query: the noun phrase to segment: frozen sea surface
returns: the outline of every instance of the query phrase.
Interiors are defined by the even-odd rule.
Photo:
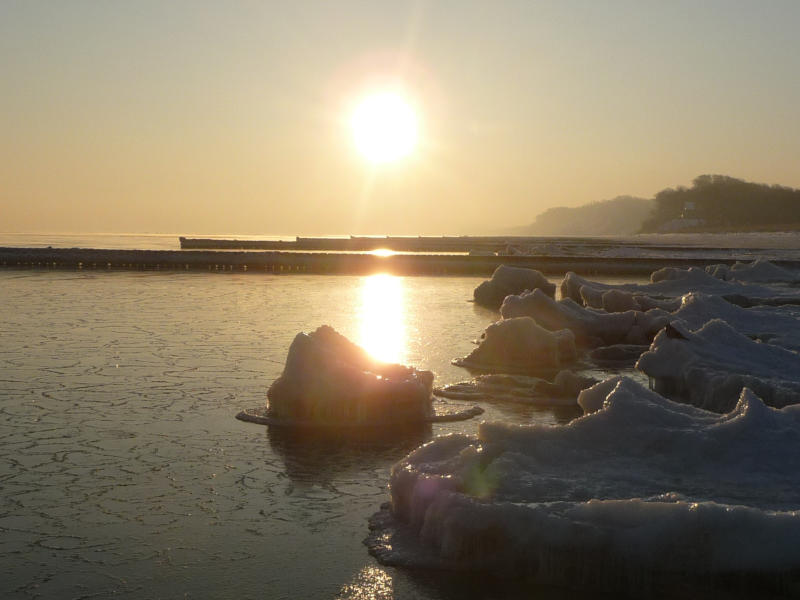
[[[390,466],[436,433],[477,433],[477,421],[437,425],[404,438],[350,442],[306,440],[233,419],[239,409],[263,404],[268,385],[279,374],[293,335],[327,323],[380,356],[435,371],[437,386],[464,380],[468,373],[450,364],[451,358],[468,354],[474,340],[498,315],[467,302],[480,278],[274,276],[106,272],[0,271],[0,551],[0,598],[164,597],[215,598],[441,598],[528,597],[529,591],[494,589],[493,584],[433,573],[418,574],[377,565],[362,545],[368,518],[386,498]],[[487,402],[485,419],[521,423],[564,423],[577,413]],[[540,589],[537,597],[576,597],[573,593]]]

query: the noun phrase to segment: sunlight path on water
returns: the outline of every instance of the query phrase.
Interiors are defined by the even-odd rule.
[[[405,295],[405,291],[402,278],[386,274],[376,274],[363,279],[361,290],[361,307],[359,315],[360,327],[358,343],[377,359],[388,362],[403,362],[407,359]]]

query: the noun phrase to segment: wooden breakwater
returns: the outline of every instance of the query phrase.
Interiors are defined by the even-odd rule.
[[[279,251],[368,252],[376,250],[389,250],[397,252],[418,252],[431,253],[450,252],[467,253],[473,250],[488,252],[498,252],[505,248],[508,243],[506,238],[476,237],[472,236],[454,237],[444,236],[440,237],[364,236],[353,236],[337,238],[329,237],[316,238],[299,236],[292,240],[251,240],[208,238],[195,238],[179,237],[180,247],[184,249],[268,250]]]
[[[556,242],[567,246],[587,244],[596,247],[640,246],[641,244],[622,240],[595,238],[549,238],[525,236],[369,236],[329,237],[297,237],[293,240],[259,240],[211,238],[193,238],[181,236],[179,242],[182,249],[201,249],[298,251],[367,252],[378,250],[389,250],[397,252],[446,253],[493,252],[502,253],[510,247],[522,247]]]
[[[54,248],[7,248],[0,248],[0,267],[17,268],[121,270],[119,269],[236,272],[282,274],[357,274],[389,273],[399,275],[463,275],[488,276],[501,264],[536,269],[548,275],[560,275],[570,270],[583,275],[627,275],[644,276],[662,267],[671,266],[685,268],[691,266],[703,267],[709,264],[734,262],[730,260],[702,258],[613,258],[598,256],[470,256],[466,255],[402,254],[383,256],[368,254],[243,251],[133,250]],[[800,268],[800,264],[793,262],[777,263],[789,267]]]

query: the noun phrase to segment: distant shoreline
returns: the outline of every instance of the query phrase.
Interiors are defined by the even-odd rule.
[[[776,224],[768,226],[764,225],[753,227],[742,226],[737,228],[728,226],[712,227],[706,226],[686,227],[675,231],[649,232],[641,232],[635,235],[670,235],[676,233],[699,234],[761,234],[784,233],[788,234],[800,232],[800,223],[792,224]]]

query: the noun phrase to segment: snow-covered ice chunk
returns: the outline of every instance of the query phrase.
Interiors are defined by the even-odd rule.
[[[716,318],[722,319],[738,332],[755,339],[796,351],[800,351],[800,320],[790,306],[770,307],[758,306],[744,308],[726,301],[720,297],[697,293],[691,293],[683,296],[681,300],[681,307],[670,316],[670,320],[682,320],[692,329],[698,329],[707,322]]]
[[[602,293],[600,297],[600,308],[608,312],[624,312],[630,310],[641,310],[641,306],[633,294],[620,289],[611,289]],[[588,306],[595,306],[590,304]]]
[[[518,294],[526,290],[540,289],[550,297],[554,297],[556,286],[545,278],[538,270],[500,265],[495,270],[490,280],[482,282],[474,291],[474,301],[479,304],[495,310],[499,309],[505,297],[510,294]]]
[[[568,370],[562,370],[557,374],[552,382],[539,378],[521,375],[499,374],[480,375],[472,380],[449,385],[434,390],[436,395],[454,399],[477,401],[481,400],[510,402],[542,406],[574,406],[578,395],[582,390],[595,384],[596,380],[590,377],[585,377]]]
[[[781,407],[800,402],[800,355],[775,345],[759,343],[738,332],[723,320],[713,319],[694,332],[682,321],[674,321],[656,336],[649,350],[639,358],[636,367],[651,378],[655,390],[665,395],[717,412],[732,410],[743,387],[751,388],[767,405]]]
[[[300,333],[295,337],[290,347],[283,372],[268,389],[269,416],[275,419],[301,423],[337,424],[401,423],[427,420],[433,415],[432,396],[433,373],[397,364],[384,363],[373,358],[362,348],[351,342],[329,326],[322,326],[310,334]]]
[[[477,437],[454,435],[440,437],[414,451],[393,467],[390,480],[391,504],[371,520],[370,551],[384,564],[489,571],[501,576],[532,577],[543,582],[601,587],[648,585],[649,575],[770,574],[779,578],[800,568],[800,411],[797,406],[778,410],[765,406],[750,390],[744,390],[732,412],[721,415],[670,401],[625,378],[598,385],[601,406],[594,412],[561,426],[482,423]]]
[[[518,295],[511,295],[506,298],[501,307],[501,314],[505,319],[524,316],[532,317],[540,326],[550,330],[569,329],[575,334],[576,342],[582,346],[594,346],[624,343],[637,344],[648,344],[654,336],[669,320],[666,312],[656,309],[646,312],[629,310],[625,312],[613,313],[586,308],[568,298],[557,301],[536,290]]]
[[[620,382],[626,379],[621,376],[615,376],[593,385],[581,391],[578,396],[577,401],[579,405],[586,415],[602,409],[609,394],[615,390]]]
[[[728,281],[733,281],[767,283],[790,283],[800,281],[800,273],[778,266],[762,257],[751,262],[737,262],[731,266],[724,264],[709,265],[705,269],[709,274],[717,278]]]
[[[453,361],[456,365],[477,370],[505,373],[531,374],[554,371],[576,360],[575,336],[567,329],[550,331],[540,326],[529,316],[498,321],[488,326],[478,346],[468,356]]]

